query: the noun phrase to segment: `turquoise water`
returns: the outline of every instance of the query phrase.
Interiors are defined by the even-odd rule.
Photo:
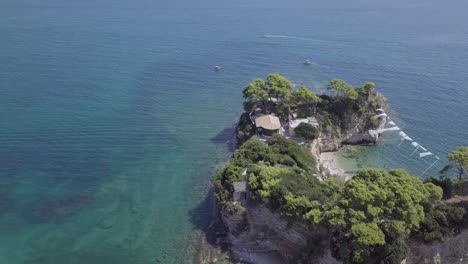
[[[369,0],[351,1],[247,1],[225,2],[205,0],[194,2],[176,0],[172,2],[107,0],[97,1],[6,1],[0,4],[0,263],[194,263],[200,230],[208,224],[207,209],[203,203],[209,178],[230,154],[231,126],[241,111],[241,88],[253,78],[272,72],[281,72],[296,83],[303,83],[319,91],[331,78],[342,78],[356,85],[372,80],[387,97],[392,108],[391,115],[408,134],[421,144],[441,157],[458,145],[467,144],[468,119],[466,109],[468,94],[465,80],[468,63],[468,18],[465,14],[468,7],[465,1],[373,1]],[[397,148],[397,137],[386,136],[382,144],[365,150],[363,155],[379,166],[404,167],[417,175],[428,163],[409,156],[412,148],[407,145]],[[305,66],[300,63],[309,58],[316,64]],[[211,69],[218,63],[224,68],[216,73]]]

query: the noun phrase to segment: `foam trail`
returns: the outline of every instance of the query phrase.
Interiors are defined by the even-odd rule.
[[[325,68],[332,68],[329,66],[320,64],[312,62],[311,61],[311,65],[312,65]]]
[[[328,42],[330,41],[316,39],[304,37],[296,36],[278,35],[262,35],[262,37],[267,38],[280,38],[293,39],[309,41],[320,42]]]

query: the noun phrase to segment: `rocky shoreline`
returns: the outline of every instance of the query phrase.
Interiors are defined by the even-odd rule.
[[[444,229],[446,224],[437,222],[438,210],[447,210],[442,214],[457,222],[451,228],[461,225],[459,218],[462,209],[439,203],[442,197],[442,188],[431,182],[422,182],[404,170],[364,169],[348,176],[331,154],[346,145],[376,144],[382,132],[396,128],[386,128],[388,106],[384,96],[376,92],[372,82],[355,88],[341,80],[332,80],[327,88],[335,91],[335,95],[317,95],[304,87],[294,89],[288,80],[277,74],[270,74],[266,80],[256,79],[244,88],[244,111],[236,126],[236,136],[239,146],[227,165],[220,170],[213,179],[217,204],[212,202],[213,221],[207,229],[205,237],[200,240],[200,253],[195,263],[228,263],[232,261],[246,263],[306,263],[335,264],[340,263],[337,259],[350,263],[377,263],[383,260],[387,263],[440,263],[440,255],[433,255],[432,249],[457,246],[453,243],[428,246],[421,243],[438,237],[437,231],[449,235],[456,230]],[[457,248],[456,252],[443,257],[452,258],[459,257],[463,249]],[[452,241],[465,241],[465,236],[449,238]],[[214,201],[213,188],[210,192],[210,200]]]
[[[209,263],[222,260],[229,261],[240,261],[246,263],[293,263],[291,257],[298,254],[314,240],[320,240],[325,249],[328,242],[328,235],[313,233],[306,226],[296,225],[292,226],[279,215],[268,209],[264,204],[260,203],[252,205],[246,205],[244,211],[231,214],[223,212],[216,203],[213,207],[213,220],[205,234],[206,238],[202,240],[200,248],[201,253],[197,263]],[[348,133],[345,139],[329,138],[319,138],[310,143],[310,152],[320,161],[320,154],[324,151],[336,151],[345,144],[373,144],[374,140],[368,133],[355,130],[353,133]],[[330,264],[340,263],[332,257],[330,250],[325,250],[313,263]],[[323,163],[317,162],[320,172],[329,176],[346,176],[332,173],[323,170]],[[209,193],[210,199],[215,203],[214,193],[212,188]],[[385,126],[385,120],[382,121],[381,127]],[[320,238],[314,237],[318,235]]]

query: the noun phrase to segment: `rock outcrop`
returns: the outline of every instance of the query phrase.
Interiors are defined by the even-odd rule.
[[[223,240],[228,245],[230,256],[234,259],[250,263],[296,263],[301,257],[309,263],[334,264],[339,262],[332,257],[329,248],[329,235],[326,230],[311,230],[305,225],[289,223],[267,207],[267,200],[253,204],[245,205],[234,212],[221,211],[221,221],[227,231]],[[383,128],[386,122],[386,117],[373,120],[375,108],[366,103],[363,113],[353,113],[346,123],[338,124],[331,122],[330,118],[324,116],[322,121],[318,115],[317,117],[320,127],[320,137],[311,143],[311,151],[318,158],[321,152],[335,151],[345,144],[364,144],[375,143],[375,138],[370,135],[369,130]],[[236,128],[236,137],[240,145],[254,135],[254,127],[248,113],[244,113],[240,118]],[[384,105],[377,106],[387,110],[387,105],[382,95]]]
[[[320,231],[315,231],[308,229],[305,225],[289,223],[278,215],[267,208],[263,202],[252,206],[247,206],[238,212],[232,213],[222,212],[222,220],[224,224],[228,229],[228,237],[231,256],[235,259],[251,263],[295,263],[297,259],[305,252],[310,252],[310,242],[322,244],[318,248],[327,248],[328,244],[327,236]],[[331,257],[329,252],[320,252],[316,258],[309,260],[313,263],[333,264],[338,262]]]
[[[425,244],[418,241],[408,241],[407,243],[410,249],[406,260],[406,264],[418,264],[422,263],[429,264],[437,264],[468,263],[468,230],[465,230],[460,234],[443,242],[436,242]]]
[[[369,133],[369,129],[380,129],[384,128],[387,121],[387,117],[381,117],[375,120],[376,124],[371,123],[371,119],[367,117],[359,117],[347,124],[345,130],[335,127],[332,132],[328,131],[322,132],[318,140],[318,143],[320,152],[326,152],[337,151],[341,146],[346,145],[371,144],[375,143],[376,139]]]

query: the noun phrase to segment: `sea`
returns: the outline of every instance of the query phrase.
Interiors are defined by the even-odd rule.
[[[318,92],[325,92],[327,82],[336,77],[356,86],[372,80],[387,98],[390,106],[389,117],[410,137],[433,154],[420,159],[410,142],[401,142],[397,132],[386,132],[378,145],[359,148],[346,157],[355,160],[355,168],[369,167],[404,168],[417,176],[440,156],[439,161],[422,177],[435,176],[447,162],[446,155],[458,146],[468,145],[468,71],[468,2],[464,0],[353,0],[234,0],[171,0],[69,0],[1,0],[0,5],[0,263],[13,264],[97,263],[101,264],[198,263],[200,238],[210,222],[210,207],[207,198],[210,177],[226,162],[233,150],[233,126],[242,110],[242,88],[254,78],[264,78],[270,73],[281,73],[298,85],[304,85]],[[301,64],[306,59],[312,60],[311,66]],[[223,68],[219,71],[212,70],[215,64]]]

